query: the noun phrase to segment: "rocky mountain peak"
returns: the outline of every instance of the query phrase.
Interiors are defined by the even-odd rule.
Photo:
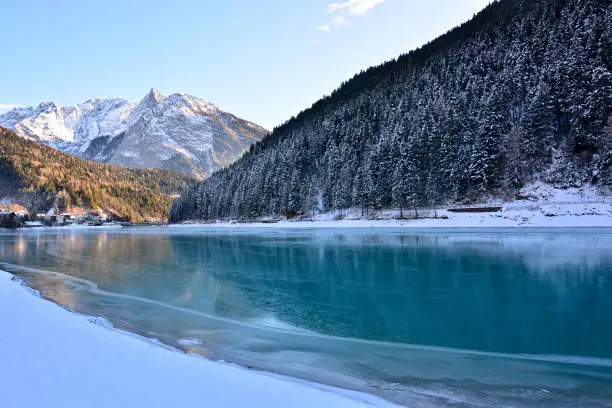
[[[159,90],[155,88],[151,88],[147,95],[145,96],[141,102],[141,104],[144,104],[152,106],[156,105],[160,103],[164,100],[164,96],[161,94]]]
[[[265,129],[220,110],[213,104],[197,97],[180,93],[164,96],[156,88],[152,88],[137,105],[124,99],[90,99],[78,106],[62,106],[54,102],[43,102],[36,108],[25,108],[10,111],[0,117],[0,126],[13,130],[20,136],[30,138],[75,156],[101,162],[140,168],[166,168],[201,177],[209,175],[216,169],[230,164],[243,154],[252,143],[262,139],[268,133]]]

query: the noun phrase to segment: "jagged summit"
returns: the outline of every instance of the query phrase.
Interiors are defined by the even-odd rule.
[[[164,97],[160,92],[160,91],[155,88],[151,88],[149,92],[143,99],[139,104],[156,105],[163,101]]]
[[[61,105],[54,101],[47,101],[40,103],[37,108],[38,111],[42,112],[46,112],[48,113],[56,111],[60,109],[61,109]]]
[[[261,139],[267,132],[261,127],[222,111],[213,104],[197,97],[181,93],[164,96],[156,88],[152,88],[138,104],[123,99],[115,98],[104,98],[90,99],[76,106],[63,106],[53,101],[43,102],[36,107],[16,108],[0,116],[0,125],[15,131],[18,135],[44,143],[67,153],[88,159],[133,167],[152,167],[167,168],[202,177],[207,176],[220,167],[228,165],[238,158],[253,143]]]

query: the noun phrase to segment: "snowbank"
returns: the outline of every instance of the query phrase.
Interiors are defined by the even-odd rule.
[[[545,183],[537,182],[524,187],[520,193],[521,199],[509,202],[502,202],[498,199],[493,199],[479,207],[501,206],[502,210],[498,212],[482,213],[459,213],[451,212],[446,209],[419,209],[419,219],[399,219],[400,211],[396,209],[379,211],[376,215],[376,219],[366,219],[361,216],[361,209],[351,209],[344,211],[342,220],[336,220],[336,214],[332,212],[319,214],[309,221],[293,221],[283,220],[276,222],[270,219],[264,219],[260,222],[245,223],[233,222],[221,222],[202,224],[195,222],[172,225],[172,227],[205,226],[219,228],[231,227],[256,228],[427,228],[474,228],[541,227],[555,228],[562,227],[612,227],[612,196],[603,194],[591,185],[579,188],[557,189]],[[404,217],[412,217],[414,213],[410,208],[404,211]]]
[[[369,406],[390,407],[394,405],[376,397],[266,374],[181,353],[131,335],[101,326],[103,320],[76,315],[31,293],[26,287],[11,279],[11,274],[0,271],[0,406],[5,407],[160,407],[331,407],[365,407]]]
[[[526,203],[525,207],[504,207],[503,211],[492,213],[453,213],[443,210],[438,211],[438,218],[400,219],[349,219],[335,220],[315,219],[311,221],[281,221],[273,223],[256,222],[250,223],[222,222],[201,224],[195,223],[190,223],[171,225],[170,228],[197,227],[226,228],[370,228],[499,228],[532,227],[554,228],[569,227],[612,227],[612,205],[590,205],[572,204],[540,205],[532,206]]]
[[[478,216],[470,215],[454,216],[447,219],[389,220],[352,220],[322,221],[318,220],[310,221],[280,221],[274,224],[257,222],[249,223],[231,223],[223,222],[199,224],[195,223],[170,225],[171,228],[207,227],[212,228],[252,228],[285,229],[336,228],[409,228],[421,229],[426,228],[512,228],[523,227],[542,228],[589,227],[593,228],[602,227],[612,227],[612,216],[561,216],[553,218],[542,216],[530,216],[522,212],[513,214],[484,215]]]

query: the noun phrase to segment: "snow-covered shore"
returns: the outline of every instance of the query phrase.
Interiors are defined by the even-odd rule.
[[[188,228],[192,227],[207,228],[249,228],[282,229],[345,228],[403,228],[407,229],[448,228],[558,228],[569,227],[573,228],[588,227],[592,228],[603,227],[612,227],[612,216],[589,215],[579,216],[575,215],[559,216],[554,218],[550,217],[536,217],[526,216],[522,213],[514,217],[507,217],[503,215],[468,215],[445,218],[429,219],[403,220],[390,219],[376,220],[359,219],[298,221],[281,221],[273,223],[256,222],[244,223],[219,222],[213,223],[190,223],[170,225],[171,228]]]
[[[303,221],[281,220],[277,222],[223,222],[203,223],[193,222],[171,225],[171,228],[206,227],[215,228],[307,228],[413,228],[417,229],[434,228],[523,228],[527,227],[536,228],[591,227],[612,227],[612,204],[533,204],[513,205],[505,206],[500,212],[480,213],[455,213],[444,210],[437,210],[437,218],[395,219],[393,214],[381,219],[368,219],[347,217],[338,221],[329,217],[316,217],[312,220]]]
[[[74,314],[35,295],[6,272],[0,271],[0,403],[0,407],[148,407],[267,407],[390,407],[394,405],[376,397],[248,370],[240,367],[211,361],[179,352],[129,334],[95,324],[99,320]]]
[[[404,210],[404,216],[409,219],[399,219],[400,210],[385,210],[377,212],[374,219],[362,218],[360,209],[348,209],[343,214],[343,219],[338,219],[334,212],[318,214],[310,220],[301,221],[264,219],[253,222],[226,222],[200,223],[196,221],[173,225],[172,227],[184,227],[195,226],[200,227],[229,228],[508,228],[523,227],[550,228],[573,227],[612,227],[612,196],[603,194],[590,185],[580,188],[556,189],[544,183],[533,183],[521,190],[523,199],[504,203],[494,199],[480,207],[501,207],[501,212],[465,213],[452,212],[447,209],[418,209],[419,218],[410,219],[414,213],[410,210]]]

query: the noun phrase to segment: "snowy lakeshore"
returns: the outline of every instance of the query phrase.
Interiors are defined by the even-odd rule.
[[[226,228],[307,228],[415,228],[419,229],[430,228],[517,228],[612,227],[612,204],[604,203],[539,204],[520,203],[505,206],[499,212],[479,213],[456,213],[446,210],[437,210],[437,216],[426,217],[413,219],[396,219],[400,212],[396,210],[383,211],[379,219],[358,218],[358,211],[348,212],[343,219],[335,219],[333,214],[322,214],[310,220],[271,220],[265,219],[252,222],[220,221],[206,223],[197,221],[171,225],[172,228],[195,227]]]
[[[187,228],[191,227],[226,228],[302,229],[331,228],[403,228],[407,229],[450,228],[581,228],[612,227],[612,211],[608,214],[594,214],[549,216],[529,213],[521,211],[509,216],[508,212],[482,215],[472,215],[464,214],[447,216],[445,212],[440,211],[440,218],[402,219],[354,219],[330,220],[316,219],[305,221],[297,221],[281,220],[273,223],[265,221],[253,222],[225,222],[221,221],[209,223],[190,222],[170,225],[171,228]]]
[[[530,227],[534,228],[591,227],[612,227],[612,196],[605,194],[591,186],[579,188],[557,189],[547,184],[538,182],[530,184],[521,190],[522,199],[503,203],[498,199],[493,199],[486,203],[470,206],[450,206],[434,209],[418,209],[416,219],[413,209],[390,209],[371,212],[369,216],[363,216],[361,209],[354,208],[343,211],[340,218],[337,212],[320,213],[307,220],[289,220],[281,218],[267,217],[247,222],[235,221],[213,221],[205,222],[196,220],[170,225],[174,227],[249,228],[511,228]],[[453,212],[453,207],[465,210],[483,208],[487,207],[499,209],[486,212]]]
[[[0,383],[0,407],[102,407],[123,406],[152,408],[179,406],[183,408],[192,407],[388,407],[395,406],[377,397],[263,373],[182,353],[128,333],[117,331],[101,323],[99,319],[74,314],[38,296],[8,273],[0,271],[0,325],[4,328],[0,334],[0,356],[2,377]]]

